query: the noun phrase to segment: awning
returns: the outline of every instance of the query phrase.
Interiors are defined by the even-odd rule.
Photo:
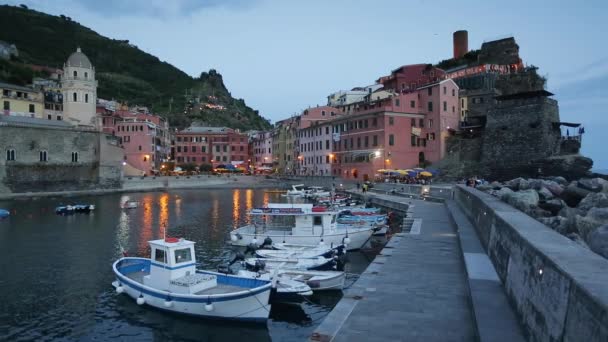
[[[556,124],[560,126],[574,127],[578,127],[582,124],[578,123],[561,122],[557,122],[553,123]]]

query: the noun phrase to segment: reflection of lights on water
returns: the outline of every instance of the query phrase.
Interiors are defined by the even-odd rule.
[[[164,227],[163,229],[166,229],[168,224],[169,216],[169,195],[166,193],[164,193],[160,196],[159,201],[159,219],[158,217],[159,224],[161,228]],[[163,233],[162,228],[161,230],[161,234]]]
[[[269,193],[265,192],[263,198],[263,203],[264,207],[268,206],[270,198]]]
[[[247,189],[245,193],[246,205],[246,211],[248,212],[252,210],[253,208],[253,190],[251,189]],[[250,215],[246,215],[246,217],[244,219],[246,224],[251,224],[251,219]]]
[[[220,204],[216,194],[214,193],[213,195],[211,209],[211,213],[210,211],[211,217],[211,227],[209,227],[213,230],[217,230],[220,216],[219,211],[219,206]]]
[[[233,215],[232,220],[233,226],[234,228],[238,227],[239,223],[240,215],[240,190],[238,189],[234,189],[233,192]]]

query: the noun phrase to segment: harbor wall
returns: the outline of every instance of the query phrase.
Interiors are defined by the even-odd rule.
[[[608,341],[608,260],[579,245],[554,231],[520,211],[492,196],[472,188],[459,185],[454,188],[454,199],[474,225],[478,235],[504,286],[507,295],[531,341]]]

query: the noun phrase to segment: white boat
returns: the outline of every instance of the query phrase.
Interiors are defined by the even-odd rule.
[[[295,281],[302,282],[309,286],[314,291],[341,290],[344,288],[345,272],[337,271],[322,271],[306,270],[308,271],[300,270],[279,270],[277,273],[284,277],[288,277]]]
[[[287,191],[286,194],[288,196],[304,196],[305,194],[305,190],[303,189],[304,185],[305,184],[300,184],[296,185],[292,185],[292,189]]]
[[[125,201],[125,202],[121,204],[121,208],[126,209],[134,209],[138,207],[139,203],[140,202],[134,201],[128,200],[130,201]]]
[[[293,249],[287,250],[281,250],[259,249],[254,252],[258,257],[265,258],[294,259],[292,258],[301,259],[305,259],[316,258],[322,256],[328,257],[333,255],[335,252],[333,248],[328,247],[324,245],[317,245],[317,248],[310,248],[303,250],[297,250]]]
[[[374,231],[373,227],[367,226],[354,227],[354,226],[337,224],[337,212],[323,207],[315,207],[311,204],[300,204],[272,203],[264,208],[251,209],[250,213],[253,217],[253,223],[239,228],[230,232],[231,245],[241,246],[256,245],[262,240],[269,238],[274,242],[308,245],[315,245],[323,241],[325,245],[336,246],[344,244],[348,250],[354,250],[362,248]],[[276,222],[284,219],[285,222]]]
[[[302,270],[325,269],[331,269],[336,264],[333,258],[316,257],[318,258],[300,259],[277,259],[251,258],[247,258],[245,261],[247,268],[257,271],[264,270],[270,271],[275,270]]]
[[[151,258],[124,257],[116,261],[112,266],[116,279],[112,284],[118,293],[126,293],[140,305],[146,304],[159,309],[207,318],[256,321],[266,321],[270,311],[269,297],[272,285],[270,281],[236,276],[207,271],[196,271],[195,266],[195,257],[194,242],[175,238],[149,241],[151,249]]]
[[[271,281],[273,285],[271,300],[276,301],[280,301],[294,299],[300,299],[299,296],[309,296],[313,294],[312,289],[304,282],[297,281],[288,276],[284,276],[279,273],[273,273],[266,271],[256,272],[245,270],[239,270],[237,274],[239,276],[254,279],[259,279]]]
[[[310,198],[318,198],[327,197],[331,195],[330,191],[327,191],[322,187],[313,186],[309,188],[311,189],[306,190],[304,196]]]

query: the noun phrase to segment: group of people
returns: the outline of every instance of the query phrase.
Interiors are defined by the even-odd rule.
[[[366,183],[362,183],[364,184],[357,183],[356,186],[357,186],[357,190],[361,189],[363,193],[366,193],[368,191],[369,185]]]
[[[467,186],[471,187],[475,187],[479,185],[483,184],[486,182],[482,179],[478,179],[476,175],[465,180],[464,182]]]

